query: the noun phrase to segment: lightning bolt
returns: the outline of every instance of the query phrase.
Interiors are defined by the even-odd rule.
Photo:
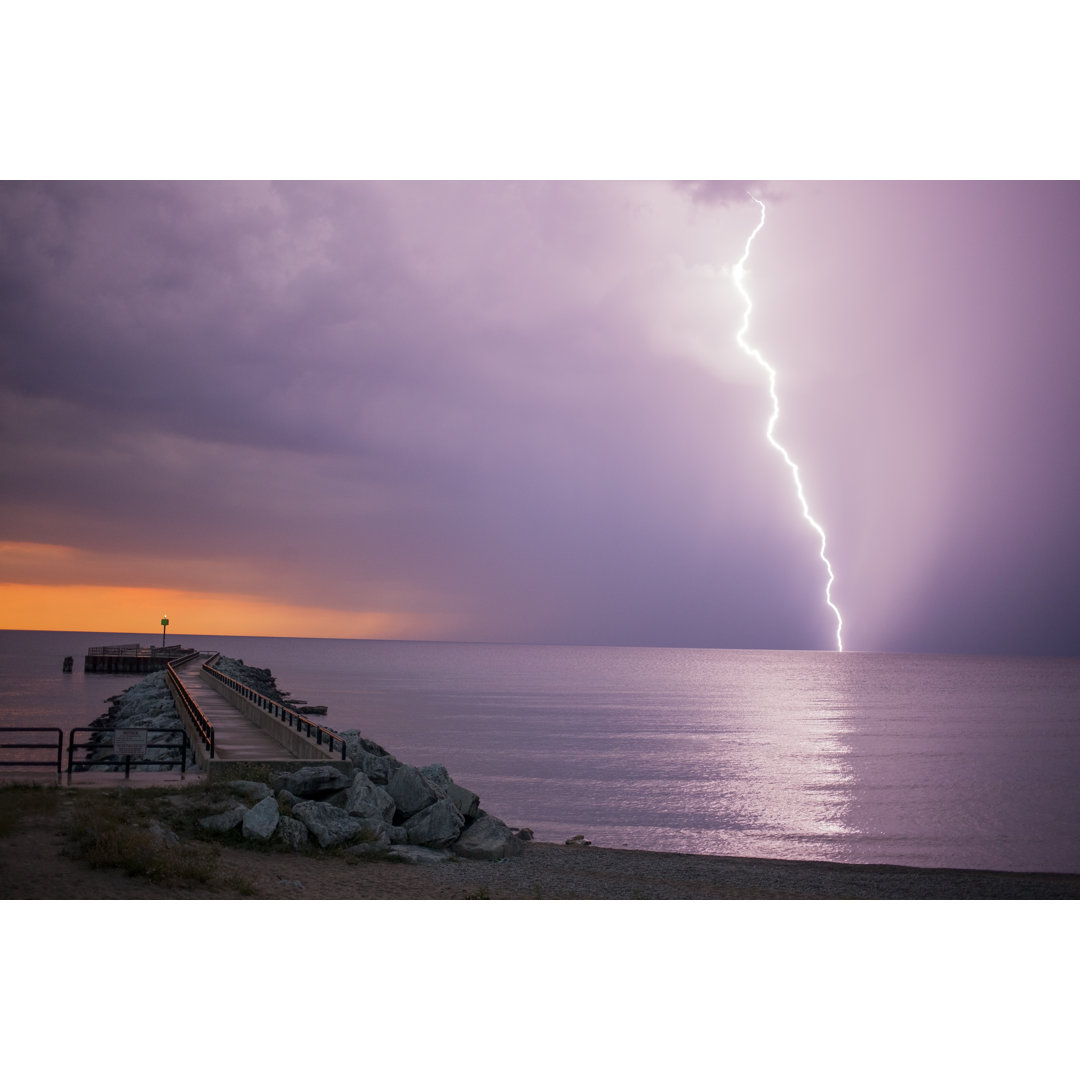
[[[734,283],[745,304],[742,324],[736,336],[739,347],[767,373],[772,409],[766,428],[766,439],[782,457],[790,471],[804,518],[820,538],[819,555],[827,573],[825,601],[836,617],[836,651],[843,652],[842,633],[843,623],[840,611],[833,601],[831,593],[835,578],[831,564],[826,555],[826,535],[823,528],[811,513],[800,477],[798,466],[786,449],[775,437],[774,432],[780,413],[780,402],[777,390],[777,372],[765,359],[759,350],[749,345],[745,339],[753,306],[751,298],[743,283],[746,273],[745,266],[754,240],[765,224],[765,204],[748,192],[749,197],[760,207],[760,221],[748,237],[742,257],[733,269]]]

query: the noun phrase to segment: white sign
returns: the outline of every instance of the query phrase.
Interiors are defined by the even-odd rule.
[[[146,753],[147,733],[144,729],[122,729],[114,731],[114,754],[136,758],[144,758]]]

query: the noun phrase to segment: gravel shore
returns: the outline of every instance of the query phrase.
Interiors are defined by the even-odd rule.
[[[214,843],[218,885],[211,887],[196,883],[153,881],[112,868],[93,868],[69,852],[59,815],[27,816],[0,838],[0,899],[372,899],[395,900],[454,899],[593,899],[1080,899],[1080,875],[1048,874],[874,866],[697,855],[530,843],[521,856],[495,863],[456,859],[429,865],[412,865],[384,860],[349,859],[331,853],[301,853]],[[247,883],[242,891],[230,883]]]
[[[431,866],[401,866],[382,862],[351,867],[354,896],[393,896],[401,898],[459,898],[479,895],[490,899],[1055,899],[1080,898],[1080,875],[1029,874],[751,859],[533,843],[520,857],[493,864],[456,860]],[[302,881],[302,867],[295,867]]]

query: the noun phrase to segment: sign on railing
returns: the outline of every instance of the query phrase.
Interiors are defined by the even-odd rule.
[[[186,732],[182,729],[147,728],[137,730],[141,738],[136,738],[134,729],[99,727],[76,727],[69,731],[67,758],[67,773],[69,777],[78,766],[85,770],[97,765],[123,766],[125,778],[129,778],[131,766],[148,765],[179,764],[182,776],[186,774],[187,758],[190,746]],[[178,737],[180,742],[166,742],[159,739],[150,744],[147,736],[152,734]],[[157,751],[164,750],[171,751],[178,756],[148,758],[147,754],[152,750]],[[112,732],[113,738],[111,746],[103,746],[97,736]],[[94,755],[76,763],[74,758],[77,749]],[[81,742],[77,739],[77,733],[89,733],[96,738]],[[134,753],[141,744],[141,755],[136,757]],[[123,757],[122,761],[108,760]]]

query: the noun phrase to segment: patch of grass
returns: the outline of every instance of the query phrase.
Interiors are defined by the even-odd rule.
[[[485,886],[481,886],[474,892],[465,895],[463,899],[468,900],[491,900],[490,890]]]
[[[52,786],[30,785],[19,784],[0,788],[0,837],[11,835],[23,818],[37,816],[50,816],[55,813],[59,803],[59,790]]]
[[[95,868],[116,868],[158,884],[200,884],[211,888],[226,887],[244,891],[234,879],[220,879],[216,870],[220,853],[213,845],[197,842],[185,843],[169,835],[165,829],[151,827],[159,820],[149,811],[161,807],[161,794],[132,790],[81,793],[65,829],[71,853]]]
[[[260,782],[272,787],[272,780],[278,774],[291,771],[288,761],[277,765],[273,765],[266,763],[236,763],[226,770],[219,770],[217,778],[210,782],[211,786],[227,789],[229,783],[238,780]]]

